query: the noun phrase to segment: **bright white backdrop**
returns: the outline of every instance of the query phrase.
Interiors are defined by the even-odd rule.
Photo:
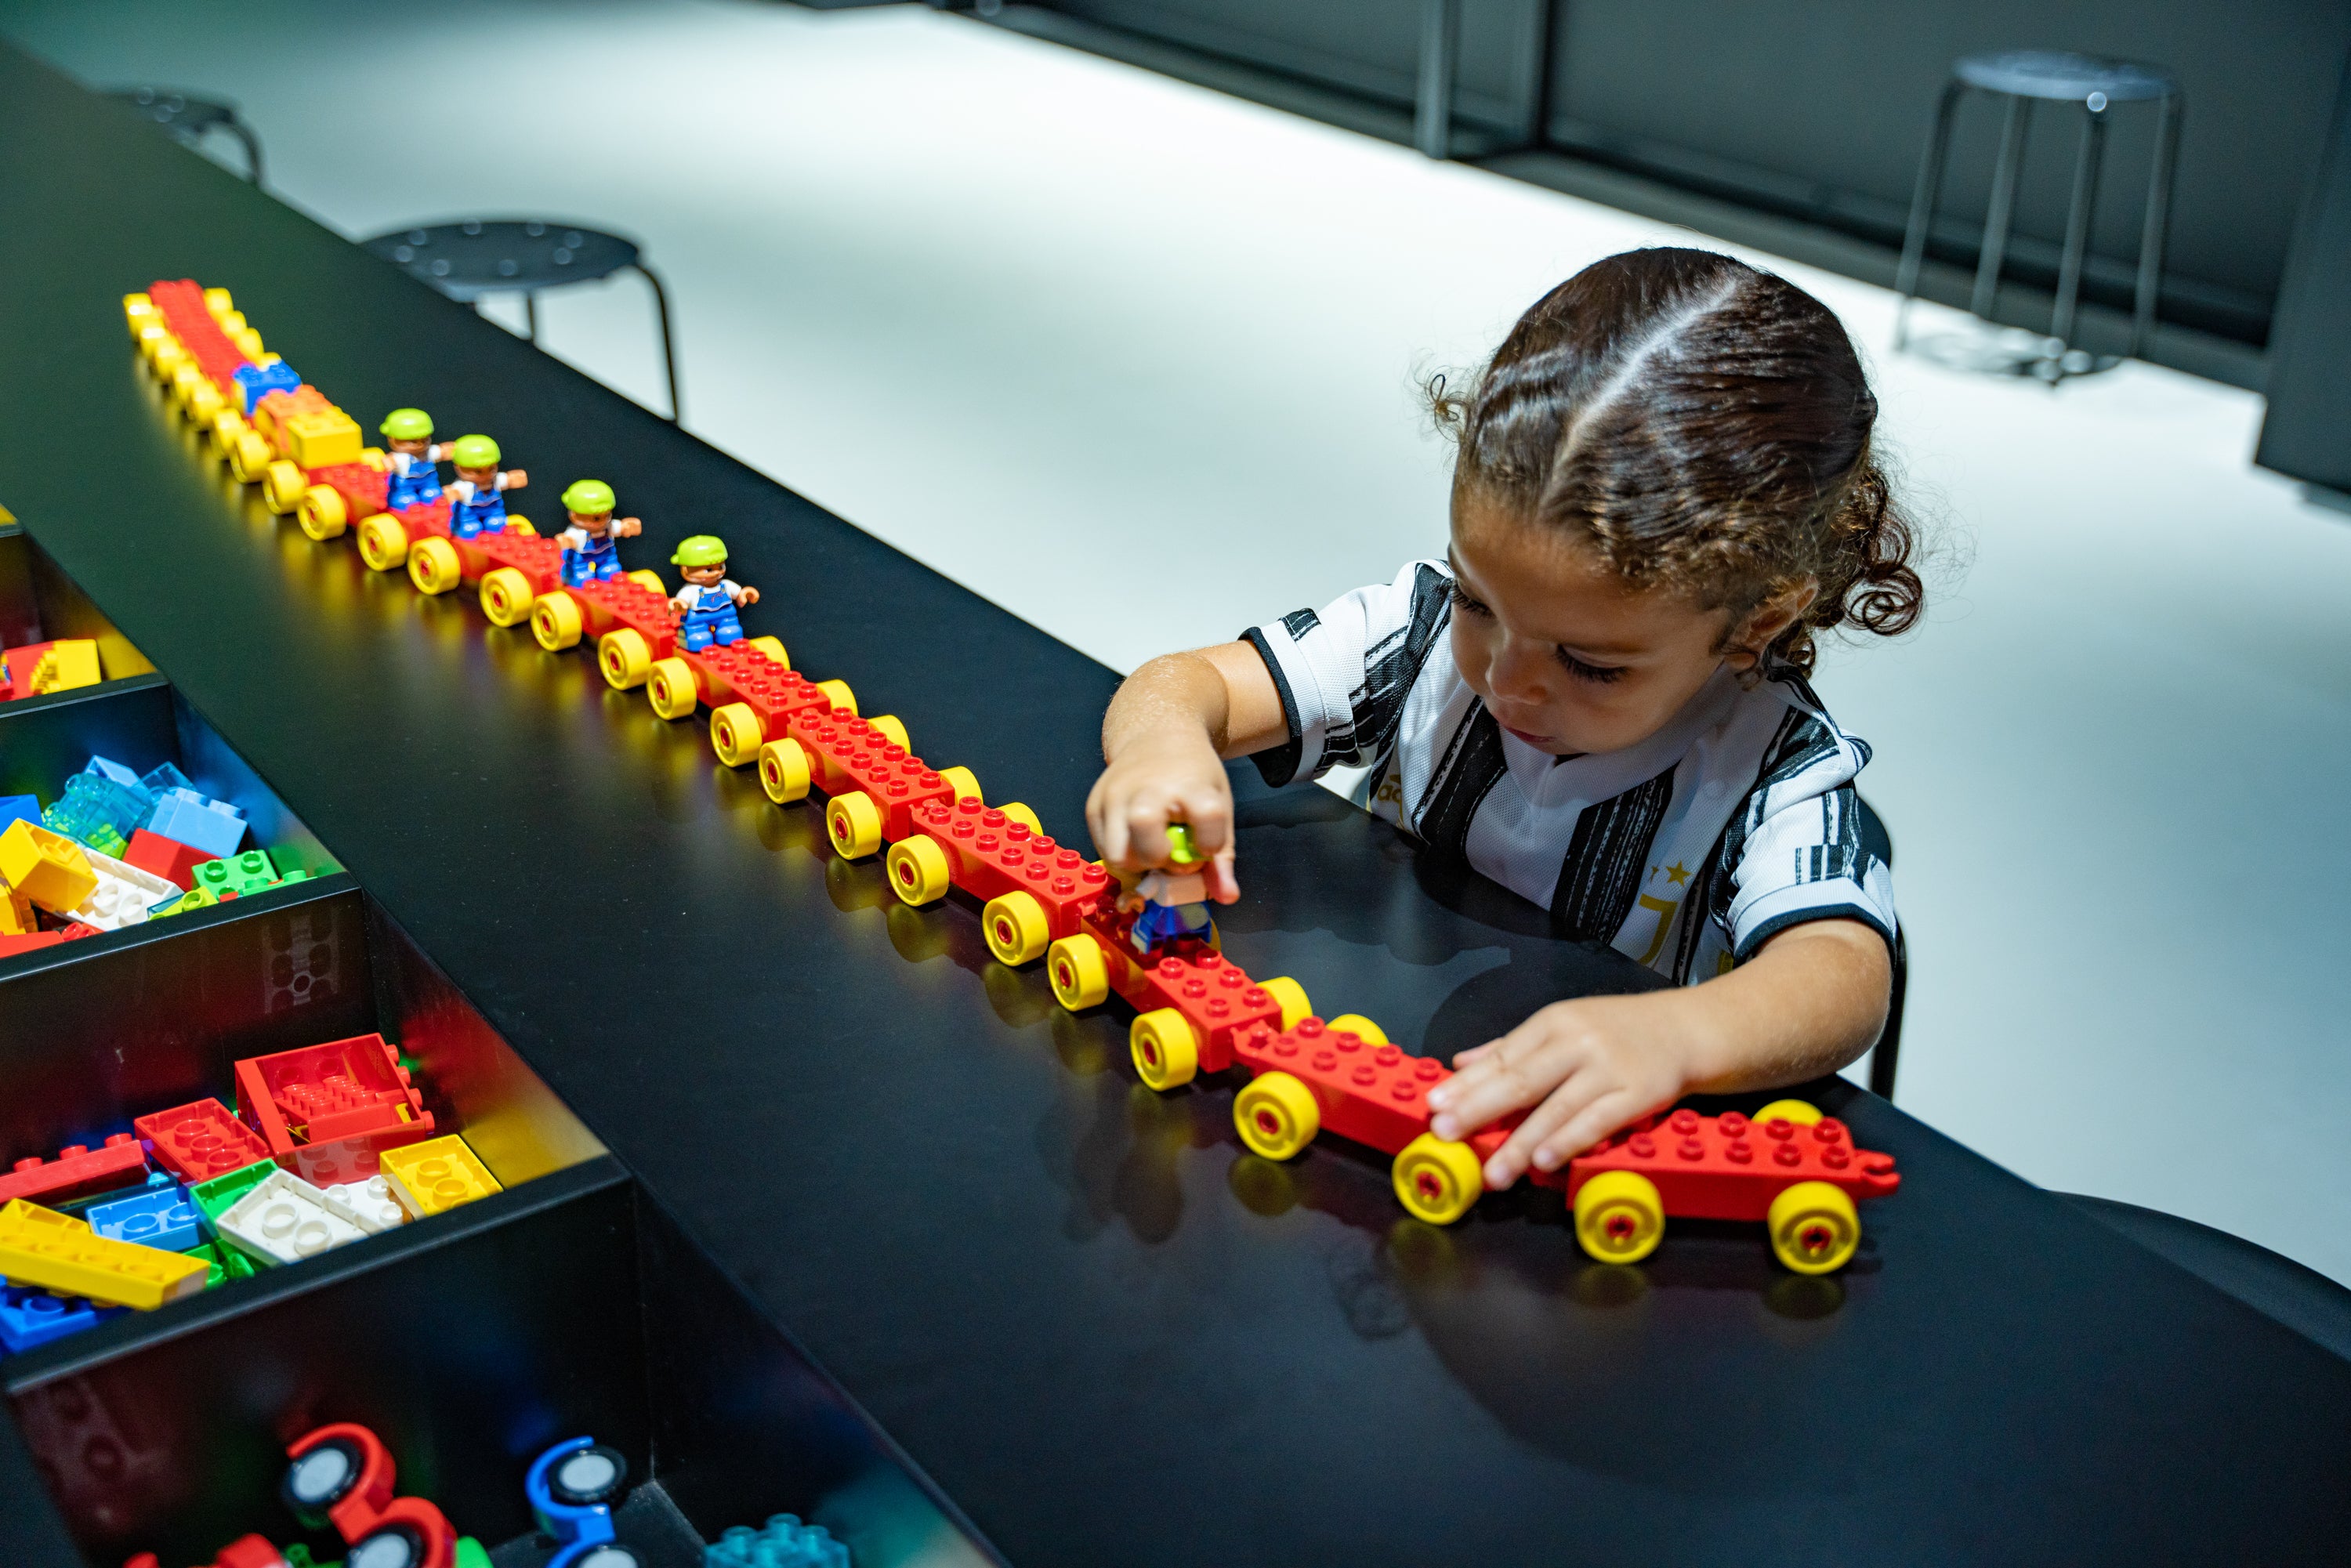
[[[831,13],[711,1],[343,8],[246,0],[233,10],[142,0],[62,0],[0,11],[0,29],[93,84],[162,82],[233,96],[265,139],[277,191],[349,235],[456,214],[555,214],[635,233],[674,283],[688,423],[701,434],[1118,668],[1369,581],[1442,542],[1446,464],[1416,410],[1415,371],[1473,361],[1541,289],[1601,254],[1690,235],[915,6]],[[1865,785],[1892,825],[1915,967],[1899,1097],[1907,1109],[2040,1183],[2167,1208],[2231,1228],[2351,1281],[2351,1077],[2338,986],[2351,860],[2335,807],[2351,764],[2351,526],[2248,463],[2262,409],[2254,395],[2137,364],[2058,391],[1973,380],[1890,354],[1891,297],[1834,276],[1780,267],[1837,309],[1876,365],[1889,441],[1950,557],[1928,624],[1905,643],[1832,653],[1821,687],[1842,720],[1878,748]],[[562,357],[655,407],[664,395],[646,299],[628,282],[545,300],[541,340]]]

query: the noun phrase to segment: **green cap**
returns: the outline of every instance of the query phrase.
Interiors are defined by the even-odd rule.
[[[586,514],[608,513],[614,509],[616,503],[614,493],[609,485],[601,480],[584,478],[574,482],[562,493],[560,503],[567,511]]]
[[[424,411],[413,408],[402,408],[390,412],[380,426],[381,434],[392,440],[428,440],[433,432],[433,421]]]
[[[470,434],[460,438],[451,445],[449,455],[451,461],[460,468],[494,467],[500,462],[501,454],[496,442],[485,434]]]
[[[727,559],[727,551],[723,540],[715,536],[698,535],[682,540],[672,558],[673,565],[697,568],[723,564]]]
[[[1178,867],[1198,864],[1202,860],[1194,843],[1187,825],[1180,822],[1170,822],[1166,829],[1170,848],[1170,863]]]

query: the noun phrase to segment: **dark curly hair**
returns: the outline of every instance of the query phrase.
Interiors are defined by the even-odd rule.
[[[1877,405],[1848,336],[1825,306],[1784,280],[1714,252],[1663,247],[1626,252],[1594,263],[1552,290],[1521,317],[1487,365],[1458,392],[1437,377],[1427,384],[1433,413],[1456,442],[1455,502],[1473,497],[1574,534],[1630,584],[1686,591],[1705,609],[1729,608],[1734,627],[1766,599],[1810,581],[1818,591],[1806,613],[1771,643],[1762,661],[1812,670],[1814,633],[1845,626],[1890,636],[1910,629],[1923,611],[1924,586],[1912,563],[1917,537],[1871,450]]]

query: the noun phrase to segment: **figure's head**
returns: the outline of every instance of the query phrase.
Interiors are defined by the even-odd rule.
[[[1913,538],[1870,451],[1876,404],[1845,331],[1820,302],[1783,280],[1714,253],[1661,247],[1606,257],[1560,285],[1525,313],[1471,385],[1458,392],[1432,382],[1434,411],[1458,445],[1452,504],[1453,651],[1466,679],[1501,724],[1538,748],[1559,755],[1621,749],[1654,734],[1725,665],[1750,681],[1768,666],[1812,667],[1814,632],[1844,625],[1892,635],[1917,621],[1924,591],[1908,561]]]
[[[672,564],[678,566],[683,580],[697,586],[707,586],[720,581],[726,576],[727,561],[726,545],[716,536],[691,536],[681,542],[672,559]]]
[[[385,438],[389,451],[402,453],[413,457],[423,455],[429,447],[433,432],[433,423],[426,412],[413,408],[402,408],[390,412],[380,426],[380,432]]]
[[[572,523],[594,533],[607,532],[616,504],[615,494],[607,483],[594,479],[580,479],[573,482],[562,494],[560,501]]]
[[[480,487],[495,484],[501,458],[500,449],[492,438],[479,434],[470,434],[460,438],[450,445],[449,457],[460,478]]]

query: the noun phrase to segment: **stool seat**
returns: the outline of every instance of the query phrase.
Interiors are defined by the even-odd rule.
[[[2110,102],[2154,100],[2177,93],[2178,79],[2160,67],[2065,52],[2033,50],[2011,50],[1969,56],[1953,64],[1953,74],[1966,85],[1980,89],[2043,99],[2088,103],[2095,96]]]
[[[208,131],[218,129],[237,139],[246,152],[249,181],[258,186],[263,179],[262,152],[256,136],[241,120],[233,102],[206,98],[163,87],[144,86],[110,90],[105,95],[135,110],[141,117],[193,144]]]
[[[527,337],[537,342],[537,295],[543,290],[601,280],[626,268],[642,276],[653,291],[670,396],[672,422],[680,419],[678,376],[665,288],[634,241],[586,226],[543,219],[469,219],[392,230],[360,241],[362,250],[393,265],[452,299],[478,307],[484,296],[517,292],[524,296]]]
[[[612,234],[538,220],[469,220],[393,231],[361,241],[362,249],[392,262],[460,303],[473,303],[488,293],[541,289],[603,278],[640,261],[639,246]]]

